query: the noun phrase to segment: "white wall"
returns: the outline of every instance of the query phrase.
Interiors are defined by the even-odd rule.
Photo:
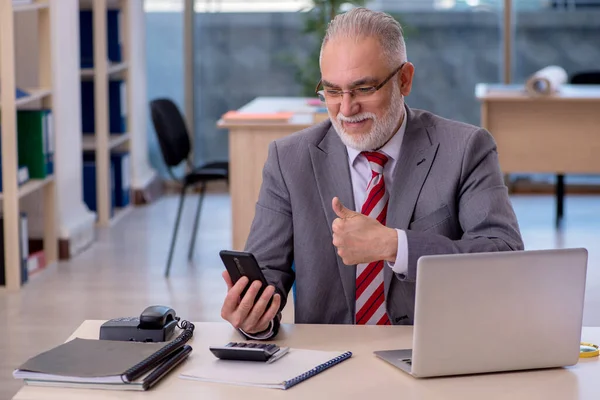
[[[79,45],[79,0],[62,0],[51,2],[52,10],[51,17],[54,91],[54,113],[56,146],[55,161],[59,230],[59,237],[70,240],[71,252],[76,253],[93,239],[94,227],[96,215],[88,209],[82,199],[81,107]]]
[[[148,113],[149,113],[146,88],[147,82],[146,66],[145,19],[143,0],[130,0],[126,3],[129,8],[130,22],[130,61],[129,88],[131,96],[131,131],[132,189],[144,189],[156,176],[156,171],[150,166],[148,158],[147,128]]]

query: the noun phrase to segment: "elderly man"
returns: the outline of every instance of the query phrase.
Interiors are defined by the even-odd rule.
[[[330,24],[322,44],[320,63],[323,89],[320,94],[326,103],[330,120],[271,143],[263,174],[263,181],[246,249],[255,255],[270,285],[259,298],[255,298],[261,283],[253,282],[243,299],[239,296],[249,282],[244,277],[233,286],[228,273],[223,274],[229,290],[222,308],[222,316],[250,339],[270,339],[277,334],[282,309],[292,286],[296,281],[295,313],[296,323],[359,324],[413,324],[417,259],[423,255],[521,250],[524,246],[500,169],[494,140],[488,132],[478,127],[442,118],[426,111],[408,108],[403,98],[410,94],[415,67],[408,62],[401,28],[396,20],[384,13],[356,8],[336,17]],[[265,307],[273,296],[271,307]]]

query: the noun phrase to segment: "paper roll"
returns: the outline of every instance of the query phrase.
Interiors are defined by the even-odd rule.
[[[538,71],[528,79],[525,86],[528,93],[532,95],[550,95],[555,93],[559,90],[560,86],[566,83],[568,78],[567,72],[563,68],[556,66],[548,66]]]

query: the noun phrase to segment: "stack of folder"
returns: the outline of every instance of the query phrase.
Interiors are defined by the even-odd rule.
[[[126,84],[124,80],[112,79],[108,83],[109,109],[109,128],[110,134],[121,134],[126,133],[127,129],[126,122],[127,113],[126,108]],[[81,81],[82,121],[82,132],[85,134],[93,134],[95,131],[95,90],[94,81],[88,80]]]
[[[235,111],[232,110],[222,115],[222,121],[226,123],[244,122],[249,123],[287,123],[294,116],[294,112],[289,112],[281,111],[283,112],[263,113],[251,113]]]
[[[122,341],[96,340],[76,338],[68,342],[31,358],[13,372],[13,377],[24,381],[26,385],[77,388],[144,391],[153,387],[172,370],[186,359],[192,350],[190,346],[175,341],[162,343],[151,342],[151,343]]]
[[[82,9],[79,16],[80,26],[80,46],[81,68],[94,68],[94,62],[93,13],[91,9]],[[107,54],[109,62],[117,63],[122,61],[122,56],[121,18],[121,13],[119,9],[107,9]]]
[[[32,179],[44,179],[54,173],[54,137],[52,115],[52,111],[48,109],[41,109],[37,110],[19,110],[17,113],[17,127],[18,154],[19,166],[25,166],[28,170],[28,177]]]
[[[131,191],[130,178],[131,174],[130,167],[130,153],[126,151],[112,151],[110,154],[110,172],[111,204],[111,215],[114,215],[114,207],[123,208],[129,206],[131,199]],[[91,151],[83,151],[83,199],[90,210],[97,211],[96,170],[95,152]]]
[[[29,265],[28,261],[29,257],[29,245],[28,222],[27,214],[22,212],[20,215],[19,236],[19,245],[21,264],[21,283],[22,285],[28,282],[29,278]],[[5,276],[6,272],[5,263],[4,232],[4,222],[3,217],[0,213],[0,287],[6,284]]]

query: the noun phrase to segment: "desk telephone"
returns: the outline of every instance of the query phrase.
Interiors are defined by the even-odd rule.
[[[164,342],[170,340],[177,326],[179,319],[173,309],[168,307],[155,305],[146,308],[139,317],[128,317],[111,319],[103,324],[100,329],[100,339],[105,340],[132,341],[141,342]],[[183,329],[189,328],[189,324],[185,320],[181,327]]]

